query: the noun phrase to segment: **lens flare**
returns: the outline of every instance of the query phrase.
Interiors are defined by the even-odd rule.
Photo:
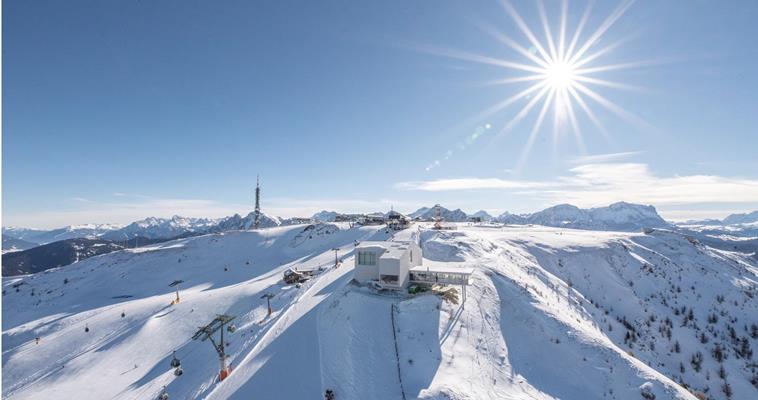
[[[489,65],[520,72],[521,76],[511,76],[487,83],[491,85],[529,84],[526,88],[486,109],[477,115],[475,119],[486,118],[522,101],[527,103],[507,122],[495,138],[510,131],[534,110],[539,110],[535,121],[519,158],[518,170],[523,166],[547,117],[552,116],[553,138],[554,148],[562,132],[572,131],[580,151],[584,153],[582,133],[578,121],[580,111],[608,139],[607,130],[602,126],[593,106],[597,106],[634,125],[646,125],[642,120],[592,89],[593,86],[624,90],[640,90],[638,87],[592,76],[603,72],[644,66],[650,62],[631,62],[602,65],[594,64],[597,60],[619,47],[626,38],[600,48],[595,47],[611,27],[632,6],[633,0],[623,0],[595,30],[585,36],[593,2],[588,4],[580,18],[572,35],[567,35],[568,15],[568,0],[561,0],[560,18],[556,28],[550,25],[543,1],[537,3],[544,41],[539,41],[538,37],[509,1],[502,0],[502,5],[528,43],[522,44],[490,25],[479,23],[479,28],[521,56],[521,61],[505,60],[490,56],[452,50],[426,50],[439,55]]]

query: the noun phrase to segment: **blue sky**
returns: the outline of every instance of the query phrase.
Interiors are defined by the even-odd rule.
[[[635,117],[624,118],[589,99],[587,103],[606,133],[576,109],[584,150],[579,147],[569,123],[554,129],[549,117],[538,132],[528,156],[523,150],[537,118],[539,105],[507,132],[501,131],[529,101],[528,97],[484,118],[476,118],[483,110],[527,88],[530,83],[485,84],[494,80],[522,76],[519,71],[460,58],[462,52],[522,63],[530,61],[489,34],[487,25],[528,48],[531,43],[498,1],[351,2],[37,1],[3,1],[2,224],[45,227],[84,223],[125,222],[149,216],[179,215],[216,217],[250,211],[256,173],[263,177],[263,211],[280,216],[307,215],[324,208],[344,211],[411,210],[436,203],[467,210],[529,212],[563,202],[592,207],[622,200],[655,205],[666,219],[721,217],[731,212],[758,209],[758,161],[754,143],[758,133],[758,76],[755,72],[758,3],[751,1],[635,2],[600,38],[587,54],[624,39],[619,46],[591,61],[587,67],[636,62],[635,67],[599,72],[592,77],[636,87],[633,91],[598,85],[591,88]],[[513,5],[542,44],[546,43],[536,2],[514,1]],[[622,3],[601,1],[593,5],[580,44]],[[587,3],[571,1],[567,10],[567,33],[573,34]],[[561,1],[545,1],[546,14],[555,35],[558,30]]]

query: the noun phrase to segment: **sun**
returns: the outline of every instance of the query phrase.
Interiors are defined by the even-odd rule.
[[[648,65],[651,61],[621,63],[598,65],[597,62],[620,46],[627,38],[599,46],[605,34],[632,4],[634,0],[622,0],[606,19],[593,31],[586,30],[592,8],[592,1],[588,4],[575,26],[572,34],[568,34],[568,0],[561,0],[558,24],[552,25],[548,20],[547,12],[543,1],[537,1],[541,32],[530,27],[508,0],[501,0],[501,4],[527,42],[522,44],[490,25],[479,23],[480,28],[514,52],[517,58],[512,60],[454,50],[425,50],[439,55],[499,67],[509,71],[508,77],[489,82],[488,85],[527,85],[524,89],[519,90],[475,116],[472,120],[480,121],[519,102],[525,102],[523,106],[502,128],[495,138],[503,137],[529,116],[536,113],[536,117],[518,161],[517,170],[521,169],[545,123],[546,119],[552,117],[553,140],[554,146],[564,134],[572,134],[581,153],[585,153],[583,135],[578,119],[582,114],[610,142],[609,135],[593,107],[597,106],[628,122],[642,126],[647,126],[642,120],[599,93],[597,87],[613,89],[636,90],[640,88],[602,78],[602,73]]]
[[[564,61],[556,61],[551,63],[545,68],[544,75],[544,80],[552,90],[566,90],[569,88],[574,86],[576,82],[575,78],[576,72],[576,68],[571,64]]]

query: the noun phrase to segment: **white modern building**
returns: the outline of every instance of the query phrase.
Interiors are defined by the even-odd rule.
[[[452,265],[448,263],[432,262],[427,261],[427,265],[423,265],[422,251],[418,244],[413,241],[396,242],[392,241],[367,241],[359,244],[356,248],[354,278],[358,283],[369,284],[375,282],[384,287],[392,289],[403,289],[410,283],[450,285],[459,285],[463,286],[465,298],[465,286],[469,284],[471,276],[474,272],[473,268]]]
[[[409,270],[413,267],[422,265],[422,252],[419,246],[414,242],[368,241],[360,243],[356,249],[354,279],[361,283],[369,283],[373,281],[378,281],[384,286],[397,289],[404,288],[409,283]]]

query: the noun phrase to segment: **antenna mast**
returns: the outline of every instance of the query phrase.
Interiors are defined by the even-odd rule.
[[[260,193],[259,174],[256,181],[255,198],[254,221],[254,229],[259,229],[260,225]]]
[[[441,206],[437,203],[434,207],[434,229],[442,229],[442,225],[441,224],[442,220],[441,213]]]

